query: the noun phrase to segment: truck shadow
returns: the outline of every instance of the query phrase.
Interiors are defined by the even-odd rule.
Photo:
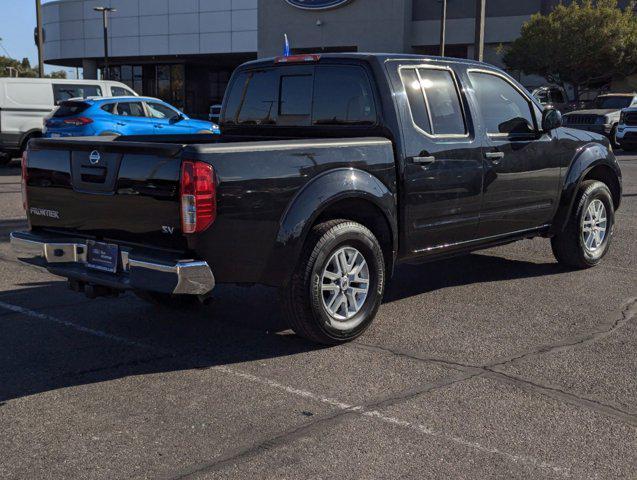
[[[470,284],[494,282],[561,274],[569,270],[557,263],[536,263],[510,259],[478,253],[474,253],[466,256],[419,265],[402,265],[398,267],[384,297],[386,303],[445,288]]]
[[[21,172],[20,159],[18,158],[11,161],[10,163],[0,166],[0,177],[17,177],[18,182],[20,179]]]
[[[128,294],[118,299],[101,299],[89,301],[66,289],[65,282],[20,283],[17,289],[0,293],[0,405],[8,400],[57,389],[116,380],[126,377],[239,364],[297,355],[321,349],[298,338],[287,329],[278,307],[276,290],[264,287],[245,288],[220,285],[211,304],[191,311],[174,311],[151,306]],[[390,302],[444,288],[470,283],[490,282],[555,274],[564,271],[555,264],[538,264],[475,254],[467,257],[418,266],[400,266],[384,300]],[[382,308],[377,321],[382,323]]]
[[[0,241],[8,241],[10,233],[16,230],[23,230],[28,228],[28,224],[26,219],[11,219],[7,220],[0,220]]]

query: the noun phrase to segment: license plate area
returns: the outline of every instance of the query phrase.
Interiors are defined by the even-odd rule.
[[[87,266],[88,268],[105,272],[113,273],[117,272],[119,253],[119,247],[115,244],[111,244],[89,240],[87,243]]]

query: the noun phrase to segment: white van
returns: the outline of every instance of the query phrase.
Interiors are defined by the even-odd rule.
[[[19,156],[26,146],[29,139],[42,134],[44,118],[52,112],[61,101],[79,97],[100,96],[108,97],[137,95],[134,91],[124,84],[112,81],[20,78],[0,78],[0,165],[8,163],[14,156]]]

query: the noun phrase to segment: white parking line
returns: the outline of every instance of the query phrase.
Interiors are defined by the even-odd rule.
[[[10,311],[28,316],[34,318],[51,322],[63,326],[71,328],[84,333],[111,340],[131,346],[147,349],[158,350],[158,349],[145,344],[122,337],[114,335],[98,330],[93,329],[71,322],[59,319],[50,315],[39,312],[15,305],[0,301],[0,307]]]
[[[412,430],[422,434],[448,441],[484,453],[501,456],[513,462],[548,471],[563,477],[571,477],[570,469],[553,465],[549,463],[527,455],[510,453],[494,447],[485,446],[429,427],[425,425],[386,415],[377,410],[371,410],[366,407],[348,404],[339,400],[282,384],[276,381],[240,371],[226,366],[221,365],[209,368],[252,383],[269,387],[293,395],[329,405],[341,411],[354,413],[366,417],[375,419],[384,423]],[[80,332],[139,348],[167,352],[167,350],[160,347],[156,347],[98,330],[90,328],[46,314],[15,305],[0,301],[0,308],[30,317],[74,329]],[[179,352],[168,352],[177,355]]]

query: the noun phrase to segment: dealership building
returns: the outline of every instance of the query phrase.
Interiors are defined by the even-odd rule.
[[[159,97],[183,109],[191,115],[204,115],[211,104],[220,103],[232,70],[247,60],[282,54],[284,33],[288,35],[292,52],[372,52],[438,54],[441,2],[437,0],[58,0],[43,4],[44,58],[47,64],[82,68],[85,79],[102,75],[104,50],[102,14],[93,9],[99,6],[115,8],[109,18],[109,78],[127,83],[140,94]],[[522,25],[535,13],[548,11],[561,0],[487,0],[485,61],[500,64],[499,45],[510,43],[518,37]],[[473,57],[475,0],[448,0],[447,56]]]

